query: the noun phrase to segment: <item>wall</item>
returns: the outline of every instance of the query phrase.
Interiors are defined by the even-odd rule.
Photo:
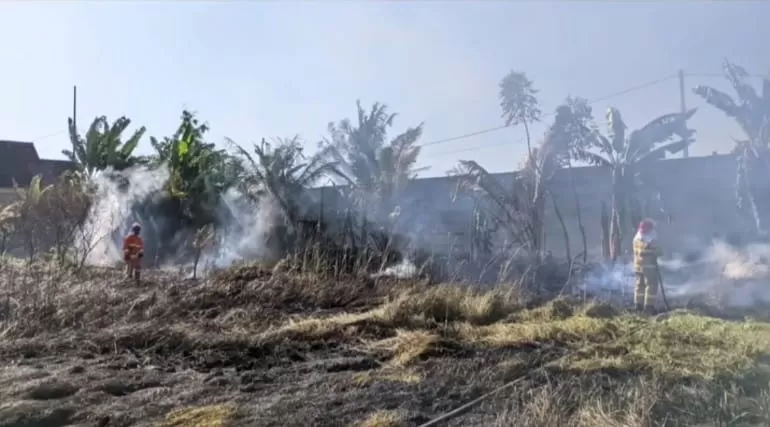
[[[657,162],[643,174],[646,191],[644,197],[647,201],[644,214],[656,220],[661,241],[667,251],[687,252],[696,249],[710,241],[715,232],[724,235],[743,230],[747,226],[737,212],[735,190],[736,164],[735,159],[727,154],[683,159],[671,159]],[[597,256],[601,254],[601,229],[600,218],[602,201],[611,207],[611,176],[609,170],[594,168],[575,168],[572,174],[580,201],[583,221],[587,236],[589,255]],[[557,175],[552,188],[570,234],[570,247],[573,255],[583,251],[573,194],[570,185],[570,171],[564,170]],[[559,223],[550,202],[547,211],[547,245],[556,253],[563,253],[565,244]]]
[[[697,249],[712,238],[715,231],[725,235],[745,227],[736,210],[735,184],[736,162],[730,154],[713,156],[672,159],[656,162],[643,175],[646,191],[645,215],[656,220],[663,245],[667,252],[686,252]],[[417,179],[406,188],[402,203],[405,207],[416,203],[416,207],[408,218],[413,222],[412,230],[423,235],[426,244],[436,246],[462,244],[469,236],[473,204],[471,199],[460,197],[453,201],[452,195],[456,187],[456,179],[448,177]],[[579,199],[589,256],[594,259],[601,255],[601,202],[611,206],[611,170],[594,167],[580,167],[560,170],[554,178],[551,187],[569,233],[571,255],[582,253],[583,247],[577,219],[577,211],[571,185],[572,179]],[[565,242],[561,226],[550,199],[546,206],[546,247],[558,256],[565,253]],[[327,188],[325,211],[333,211],[331,192]],[[512,174],[495,174],[500,180],[510,182]],[[627,239],[624,246],[631,246]]]

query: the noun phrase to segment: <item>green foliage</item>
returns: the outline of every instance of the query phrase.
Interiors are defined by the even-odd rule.
[[[522,72],[512,70],[502,79],[499,85],[499,96],[502,113],[506,126],[514,126],[522,124],[525,129],[529,160],[527,161],[532,161],[533,154],[529,127],[529,123],[540,122],[541,114],[537,97],[538,90],[535,89],[531,80]]]
[[[302,142],[298,135],[291,138],[279,138],[274,140],[272,144],[263,139],[260,144],[253,144],[253,155],[243,148],[231,141],[236,148],[236,153],[243,169],[241,185],[255,201],[268,194],[280,207],[285,217],[295,227],[304,213],[303,208],[308,206],[307,188],[316,183],[321,177],[329,175],[342,176],[335,163],[328,160],[329,156],[328,150],[323,150],[308,158],[304,153]]]
[[[169,180],[167,184],[167,191],[175,205],[178,217],[185,219],[196,227],[210,223],[214,220],[214,212],[219,200],[219,195],[236,183],[237,177],[231,159],[224,150],[217,149],[215,144],[205,142],[204,136],[208,130],[207,125],[200,123],[190,111],[183,111],[180,124],[174,135],[160,140],[151,137],[151,143],[156,153],[156,157],[150,161],[166,166],[169,171]]]
[[[73,150],[62,150],[63,154],[76,165],[77,169],[88,176],[111,167],[115,170],[122,170],[137,164],[137,159],[133,153],[145,132],[145,127],[138,128],[127,141],[122,141],[123,132],[127,129],[131,122],[127,117],[119,117],[111,126],[105,116],[95,117],[84,137],[80,136],[72,118],[68,119],[70,142]]]
[[[386,105],[375,102],[367,114],[358,100],[357,105],[357,124],[353,125],[349,119],[343,119],[338,124],[330,123],[327,128],[331,138],[323,141],[321,145],[327,149],[337,163],[347,182],[351,184],[349,196],[356,206],[368,211],[372,209],[378,221],[397,211],[399,196],[410,180],[415,178],[423,168],[419,169],[415,167],[421,148],[416,144],[422,134],[423,122],[415,127],[411,127],[388,142],[388,130],[392,127],[396,114],[389,114]]]
[[[739,163],[736,189],[740,209],[750,211],[757,230],[766,234],[770,220],[770,207],[766,201],[770,199],[770,182],[765,175],[770,165],[770,78],[764,78],[760,94],[747,80],[750,76],[744,68],[725,60],[723,64],[724,75],[737,95],[737,100],[725,93],[707,86],[699,86],[694,89],[694,93],[700,96],[708,103],[736,121],[745,134],[745,138],[736,141],[734,152],[737,156]]]
[[[541,113],[537,96],[538,90],[534,89],[533,82],[527,77],[526,73],[515,71],[510,71],[501,81],[499,85],[499,91],[500,105],[503,112],[502,116],[505,120],[506,126],[515,126],[520,124],[536,122],[540,120]]]

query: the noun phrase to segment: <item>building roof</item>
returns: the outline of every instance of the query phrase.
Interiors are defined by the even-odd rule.
[[[34,175],[40,160],[33,143],[27,142],[0,140],[0,187],[13,187],[14,181],[21,186],[28,185]]]
[[[57,177],[71,166],[70,161],[40,159],[37,151],[33,143],[20,141],[0,140],[0,188],[10,188],[14,186],[14,182],[20,186],[25,186],[29,184],[34,176],[41,173],[44,181],[49,182]]]

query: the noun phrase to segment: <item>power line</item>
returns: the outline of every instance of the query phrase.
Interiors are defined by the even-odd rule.
[[[588,102],[589,105],[627,94],[677,78],[677,75],[670,75],[664,77],[627,88],[592,100]],[[511,126],[501,125],[464,134],[432,141],[418,145],[422,147],[441,144],[469,138],[501,130]],[[685,73],[686,77],[724,78],[723,74],[693,73]],[[505,144],[494,144],[492,145],[486,145],[473,148],[465,148],[458,150],[452,150],[435,154],[438,155],[469,151],[479,148],[484,148],[488,146],[496,146]],[[68,131],[62,130],[34,138],[33,141],[42,140],[63,134]],[[541,118],[546,118],[555,115],[554,111],[541,116]],[[758,78],[766,78],[766,76],[756,75],[749,75],[749,77]]]
[[[711,78],[725,78],[725,74],[709,73],[685,73],[685,77]],[[769,76],[765,75],[748,74],[747,77],[761,79],[766,79],[770,78]]]
[[[437,153],[431,155],[431,157],[441,156],[458,153],[480,150],[481,149],[491,148],[505,146],[509,146],[513,143],[506,141],[492,144],[487,144],[479,145],[472,147],[468,147],[454,150],[444,151]],[[517,144],[523,142],[523,138],[518,141],[512,144]]]
[[[57,136],[61,134],[68,132],[63,130],[61,131],[59,131],[41,136],[37,137],[32,139],[32,142],[36,142],[40,140],[46,139],[52,137]]]
[[[606,95],[588,102],[589,105],[594,103],[603,101],[656,85],[669,80],[678,78],[679,77],[675,74],[664,77],[627,88],[623,90]],[[506,125],[502,125],[465,134],[447,138],[432,141],[418,145],[422,147],[450,142],[501,130],[510,127]],[[555,111],[541,116],[541,118],[546,118],[555,115]]]
[[[676,74],[665,77],[631,87],[593,100],[588,103],[589,105],[649,87],[678,77]],[[429,142],[420,146],[434,145],[449,142],[496,131],[509,127],[504,125],[444,139]],[[487,144],[453,150],[438,152],[431,156],[440,156],[501,146],[509,145],[510,142]],[[685,77],[712,78],[724,78],[724,74],[712,73],[685,73]],[[748,77],[762,79],[766,79],[770,77],[761,75],[749,74]],[[555,112],[551,112],[540,117],[547,117],[555,115]]]

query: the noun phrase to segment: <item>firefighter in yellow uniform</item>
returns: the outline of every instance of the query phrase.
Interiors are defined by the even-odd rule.
[[[649,312],[655,310],[658,289],[660,282],[660,275],[658,263],[658,259],[661,255],[661,251],[658,245],[657,235],[653,221],[649,219],[645,219],[640,224],[637,232],[633,240],[634,266],[634,270],[636,279],[634,301],[637,310]]]

